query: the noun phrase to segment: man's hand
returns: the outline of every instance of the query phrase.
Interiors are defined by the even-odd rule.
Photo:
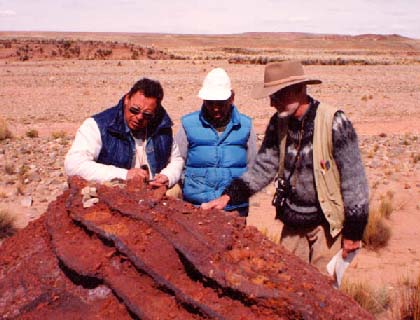
[[[150,180],[150,185],[155,187],[168,186],[169,182],[168,177],[165,175],[161,174],[157,174],[151,182]]]
[[[355,241],[347,239],[343,239],[342,258],[345,259],[346,259],[348,254],[360,248],[361,248],[361,240]]]
[[[148,171],[143,169],[137,168],[133,168],[128,170],[126,179],[129,180],[136,178],[139,178],[144,180],[148,180],[149,175]]]
[[[201,208],[205,210],[214,209],[216,209],[223,210],[229,202],[230,198],[228,195],[222,195],[222,196],[211,201],[210,202],[201,204]]]

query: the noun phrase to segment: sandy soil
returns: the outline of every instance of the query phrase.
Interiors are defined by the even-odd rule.
[[[0,168],[4,169],[7,153],[16,152],[16,162],[30,164],[44,161],[46,176],[49,169],[58,171],[56,182],[51,182],[47,189],[53,197],[60,193],[65,177],[62,170],[62,160],[70,145],[50,138],[53,133],[64,131],[70,142],[81,122],[87,117],[115,104],[137,79],[144,76],[160,80],[165,90],[164,105],[178,127],[181,116],[200,107],[200,101],[197,96],[202,80],[208,71],[217,66],[225,68],[230,75],[236,93],[235,102],[241,111],[253,118],[257,133],[261,136],[273,111],[268,105],[268,100],[253,100],[249,92],[255,83],[262,80],[263,66],[229,64],[225,61],[153,61],[147,60],[127,61],[92,61],[66,60],[62,61],[0,61],[0,116],[6,118],[16,138],[7,144],[0,142]],[[347,274],[349,278],[370,283],[376,288],[385,287],[391,290],[407,277],[413,278],[420,274],[420,225],[418,221],[420,217],[419,135],[420,65],[378,65],[374,66],[306,66],[306,72],[323,80],[323,84],[310,87],[310,94],[324,102],[340,106],[352,121],[357,131],[371,189],[371,200],[374,205],[388,190],[394,194],[394,210],[388,222],[392,230],[392,237],[387,247],[378,251],[362,250]],[[274,189],[271,185],[252,199],[251,214],[247,221],[276,240],[281,229],[281,224],[273,219],[275,210],[270,204]],[[0,182],[0,206],[6,206],[27,215],[22,220],[35,218],[45,210],[50,198],[40,196],[42,189],[33,186],[31,193],[33,204],[31,208],[24,208],[20,202],[24,194],[8,192],[18,184],[4,177]],[[50,166],[42,156],[29,158],[22,151],[26,144],[34,149],[53,148],[55,162]],[[34,128],[40,133],[35,147],[25,133]],[[52,157],[51,150],[44,158]]]

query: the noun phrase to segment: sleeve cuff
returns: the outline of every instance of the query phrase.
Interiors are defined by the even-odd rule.
[[[222,194],[224,195],[228,195],[230,198],[229,205],[234,205],[243,203],[248,201],[249,199],[253,194],[247,183],[245,183],[242,179],[238,178],[235,178],[231,183],[224,191]]]
[[[353,212],[346,212],[346,216],[345,221],[343,227],[342,234],[343,238],[355,241],[362,240],[363,236],[368,220],[368,204],[365,209],[359,208],[354,209],[353,211],[358,211],[362,210],[367,214],[363,214],[360,211],[358,215]],[[350,213],[353,213],[351,216]]]

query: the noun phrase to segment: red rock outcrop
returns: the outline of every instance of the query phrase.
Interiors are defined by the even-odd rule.
[[[69,189],[54,201],[43,216],[3,244],[0,254],[0,319],[87,319],[345,319],[374,319],[371,315],[359,307],[353,300],[331,286],[329,279],[267,239],[254,228],[245,226],[243,218],[219,210],[202,211],[180,200],[164,197],[164,190],[150,188],[137,183],[89,186],[87,182],[78,178],[71,178]]]

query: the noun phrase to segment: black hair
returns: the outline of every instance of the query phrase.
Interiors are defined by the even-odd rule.
[[[127,97],[131,98],[135,93],[140,92],[146,97],[151,98],[156,98],[157,100],[157,105],[160,106],[164,96],[164,92],[162,87],[159,81],[153,80],[146,78],[142,78],[136,82],[130,90]]]

